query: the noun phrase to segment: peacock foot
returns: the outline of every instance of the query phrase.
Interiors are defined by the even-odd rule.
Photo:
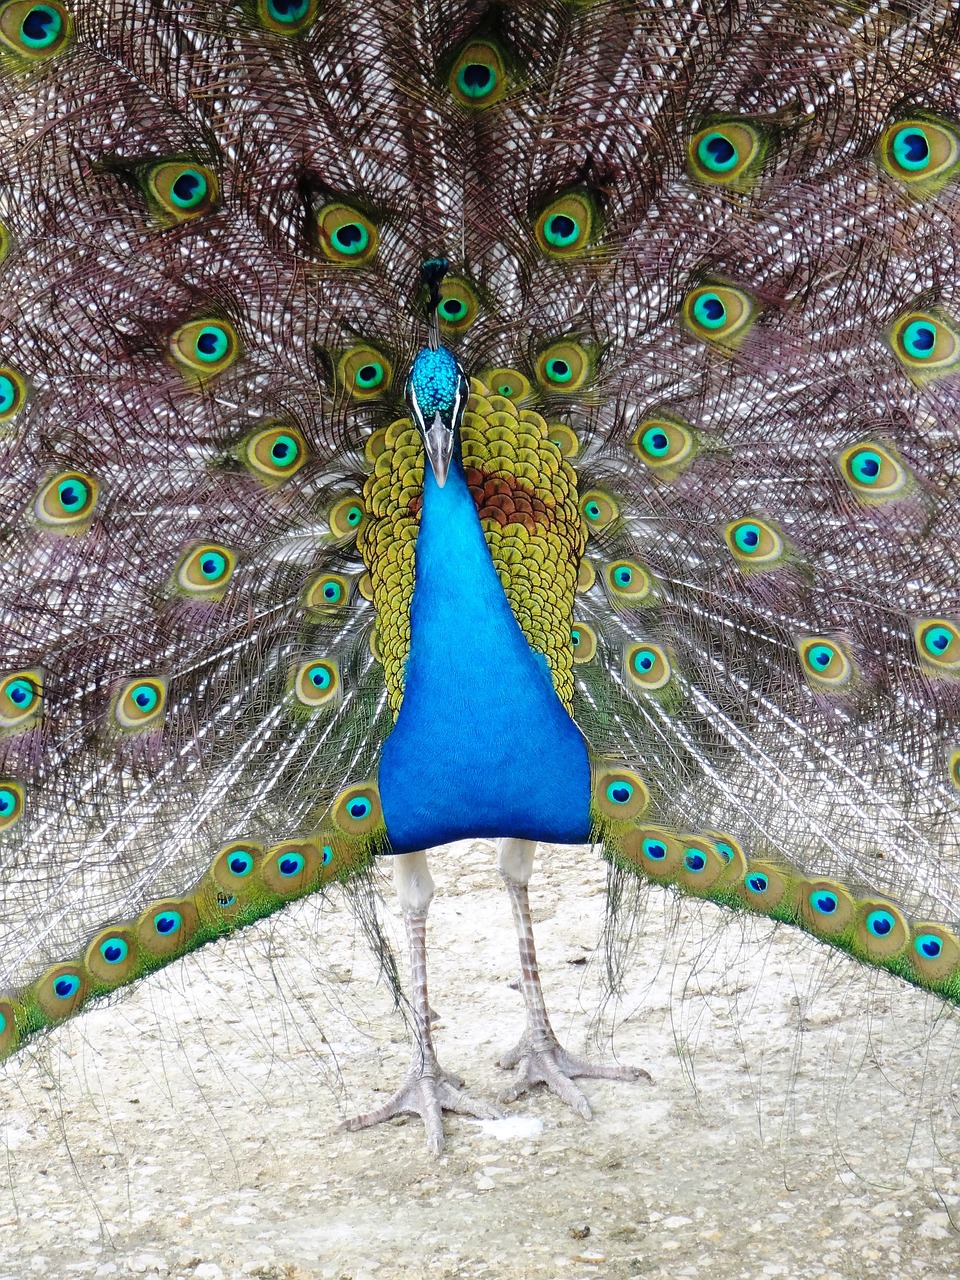
[[[428,1148],[438,1157],[445,1148],[441,1114],[446,1111],[469,1116],[478,1119],[500,1119],[504,1114],[499,1108],[482,1100],[475,1099],[463,1091],[463,1079],[442,1070],[438,1065],[427,1066],[415,1060],[398,1090],[380,1107],[344,1121],[341,1127],[351,1131],[367,1128],[404,1114],[417,1114],[422,1119]]]
[[[562,1047],[552,1033],[538,1038],[539,1043],[535,1046],[528,1031],[516,1047],[501,1057],[498,1065],[507,1070],[517,1068],[513,1083],[499,1094],[498,1101],[504,1103],[512,1102],[528,1092],[536,1085],[543,1084],[586,1120],[592,1119],[592,1111],[586,1097],[573,1081],[580,1078],[654,1082],[649,1073],[642,1069],[628,1066],[606,1066],[569,1052]]]

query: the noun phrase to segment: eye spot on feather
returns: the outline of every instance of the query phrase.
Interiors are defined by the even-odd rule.
[[[532,389],[530,381],[518,370],[507,367],[498,367],[484,370],[479,376],[482,383],[496,394],[516,402],[521,402],[530,396]]]
[[[362,499],[354,495],[350,495],[339,500],[331,507],[328,519],[330,530],[334,537],[340,539],[354,539],[365,522],[365,512]]]
[[[562,259],[575,257],[587,249],[596,237],[599,224],[598,212],[592,200],[584,193],[570,192],[549,202],[539,214],[534,224],[534,237],[539,248],[546,256]]]
[[[635,455],[650,469],[665,479],[672,479],[686,468],[696,455],[696,443],[694,435],[689,425],[674,417],[659,416],[644,419],[634,431],[630,440],[630,446]]]
[[[43,676],[41,669],[22,669],[6,674],[0,674],[0,732],[20,732],[34,725],[39,719],[42,710]]]
[[[313,709],[329,705],[338,699],[340,691],[340,682],[337,664],[333,660],[324,658],[311,660],[301,665],[296,671],[293,677],[293,688],[296,699],[302,706]]]
[[[798,641],[797,646],[805,679],[812,688],[821,690],[838,689],[849,684],[853,673],[852,663],[839,644],[828,638],[820,637],[808,637]]]
[[[24,791],[22,786],[17,782],[11,779],[0,779],[0,833],[7,831],[19,821],[24,811]]]
[[[175,331],[170,340],[169,353],[173,362],[185,376],[201,380],[221,374],[237,360],[241,353],[239,338],[233,326],[225,320],[195,320],[187,323]]]
[[[42,487],[34,502],[34,514],[40,524],[57,533],[76,534],[83,532],[89,523],[97,501],[99,490],[98,482],[90,475],[76,470],[55,475]]]
[[[600,533],[612,525],[619,515],[619,508],[612,496],[599,490],[589,490],[581,496],[580,507],[589,533]]]
[[[195,162],[167,161],[148,169],[145,174],[146,194],[160,215],[165,214],[178,221],[188,221],[210,212],[218,199],[219,189],[215,174],[206,166]]]
[[[653,596],[653,579],[645,568],[635,561],[623,559],[615,561],[606,566],[604,579],[607,591],[615,603],[630,606],[648,602]]]
[[[672,668],[666,653],[661,647],[650,643],[642,643],[628,646],[625,653],[626,674],[632,683],[643,691],[651,692],[664,688],[672,678]]]
[[[301,432],[296,428],[283,423],[268,423],[246,437],[241,444],[239,452],[241,459],[254,477],[268,484],[278,484],[294,475],[303,467],[309,456],[306,442]]]
[[[342,354],[337,365],[337,381],[351,397],[363,401],[378,398],[389,389],[392,379],[392,366],[389,360],[379,351],[371,346],[361,345],[349,349]]]
[[[951,122],[931,117],[917,118],[899,121],[888,127],[881,137],[878,149],[878,156],[881,166],[892,176],[922,198],[939,190],[954,176],[960,166],[960,134]]]
[[[694,336],[710,343],[733,349],[743,342],[756,316],[756,304],[745,290],[719,284],[698,287],[690,291],[684,299],[681,310],[681,320]]]
[[[882,503],[900,495],[906,490],[909,478],[908,472],[896,456],[887,448],[875,442],[862,442],[842,452],[837,460],[841,475],[855,495],[868,504]]]
[[[727,525],[724,534],[728,546],[739,566],[745,571],[764,570],[775,567],[785,555],[785,544],[781,534],[774,526],[757,518],[744,518]]]
[[[163,716],[166,698],[166,682],[159,678],[142,678],[125,685],[115,697],[113,705],[113,719],[124,730],[134,731],[157,728]]]
[[[344,203],[335,202],[322,207],[316,215],[316,222],[319,245],[325,257],[334,264],[346,267],[356,267],[370,262],[376,254],[378,246],[378,232],[374,223],[359,211]]]
[[[4,1057],[10,1054],[17,1047],[19,1036],[16,1021],[16,1011],[12,1001],[0,999],[0,1057]]]
[[[950,620],[941,618],[916,621],[914,625],[914,637],[917,650],[922,664],[933,673],[951,674],[960,670],[960,629]]]
[[[639,817],[649,805],[649,793],[642,779],[632,770],[621,768],[606,768],[598,771],[594,785],[594,804],[597,811],[605,818],[615,821],[628,821]]]
[[[479,313],[479,301],[473,289],[465,279],[455,276],[446,276],[440,287],[440,299],[437,314],[441,330],[448,334],[457,335],[464,333],[475,321]]]
[[[321,575],[308,584],[304,592],[303,603],[307,609],[323,618],[333,618],[349,603],[350,587],[348,579],[338,574],[327,573]]]
[[[333,820],[338,829],[349,834],[368,834],[376,829],[383,821],[378,790],[372,783],[348,788],[339,795],[333,805],[332,814]]]
[[[264,885],[271,891],[285,898],[291,898],[309,892],[316,883],[320,867],[320,851],[311,841],[287,841],[269,851],[263,861],[261,872]]]
[[[573,651],[573,660],[575,664],[582,664],[590,661],[595,657],[597,649],[597,637],[594,629],[582,622],[576,622],[571,629],[571,644]]]
[[[900,316],[894,323],[888,335],[892,350],[911,378],[920,382],[954,374],[960,367],[960,332],[944,313],[937,311],[911,311]]]
[[[577,343],[562,341],[553,344],[540,353],[536,362],[536,375],[541,387],[547,392],[573,393],[580,390],[591,375],[591,361],[585,349]]]
[[[84,959],[84,968],[97,984],[109,988],[119,986],[134,976],[137,966],[137,949],[133,934],[129,929],[113,925],[98,933],[88,946]]]
[[[86,997],[88,984],[82,969],[73,964],[59,964],[46,972],[36,983],[34,990],[37,1003],[46,1017],[52,1021],[60,1021],[68,1017],[80,1007]]]
[[[187,549],[182,553],[172,579],[174,588],[190,596],[211,600],[221,599],[232,576],[236,560],[234,552],[221,544],[204,543]]]
[[[688,142],[688,169],[694,180],[710,185],[744,189],[749,186],[759,173],[765,153],[765,139],[757,128],[740,120],[725,120],[715,122],[695,133]]]
[[[0,367],[0,422],[10,421],[16,415],[25,402],[26,396],[26,385],[22,377],[14,370],[8,367]]]
[[[257,0],[257,12],[260,23],[267,30],[280,36],[292,36],[300,34],[312,23],[316,15],[317,0]]]
[[[72,33],[71,17],[66,9],[54,0],[49,0],[45,3],[33,3],[29,0],[15,0],[0,7],[0,42],[10,51],[26,61],[41,61],[58,53],[66,44]]]
[[[498,46],[491,41],[475,40],[465,46],[458,55],[448,78],[448,84],[452,97],[462,106],[469,109],[486,109],[502,99],[506,91],[507,78],[503,56]]]

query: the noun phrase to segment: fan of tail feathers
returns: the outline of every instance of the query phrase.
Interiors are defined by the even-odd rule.
[[[618,2],[247,0],[243,3],[15,0],[0,5],[0,449],[2,453],[2,651],[0,661],[1,1052],[171,959],[334,882],[361,879],[376,854],[416,845],[380,798],[377,763],[403,701],[426,461],[403,391],[431,307],[420,262],[442,254],[451,264],[437,295],[441,339],[471,378],[458,455],[508,605],[590,748],[581,829],[624,875],[779,918],[955,1002],[960,993],[960,632],[960,47],[952,15],[891,4],[636,6]],[[463,668],[456,714],[520,756],[543,730],[498,696],[483,665]],[[468,788],[453,797],[465,829],[423,820],[428,836],[543,834],[493,829]]]

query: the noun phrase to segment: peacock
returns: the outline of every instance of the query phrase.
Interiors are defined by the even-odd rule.
[[[586,1119],[582,1077],[642,1082],[644,1069],[593,1062],[564,1050],[552,1028],[538,974],[528,889],[538,845],[569,844],[606,859],[613,928],[626,887],[638,881],[787,924],[955,1005],[960,1001],[960,42],[950,5],[765,0],[679,5],[603,0],[422,0],[365,4],[352,0],[8,0],[0,6],[0,447],[2,451],[2,655],[0,659],[0,1056],[163,966],[313,893],[374,893],[377,868],[391,866],[410,948],[412,1065],[394,1094],[350,1128],[418,1113],[431,1151],[442,1151],[444,1110],[488,1119],[500,1113],[439,1064],[427,987],[426,924],[434,887],[425,852],[464,838],[491,838],[516,924],[527,1031],[501,1062],[516,1073],[501,1102],[543,1083]]]

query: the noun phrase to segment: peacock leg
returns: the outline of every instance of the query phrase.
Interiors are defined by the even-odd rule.
[[[650,1075],[642,1069],[625,1066],[606,1066],[566,1051],[559,1043],[547,1015],[538,970],[529,901],[528,888],[536,845],[533,841],[505,837],[499,844],[498,867],[507,889],[518,933],[522,990],[527,1012],[527,1028],[519,1044],[500,1059],[499,1065],[506,1069],[518,1068],[514,1081],[499,1097],[502,1102],[514,1101],[539,1083],[543,1083],[585,1119],[590,1119],[592,1114],[587,1098],[573,1082],[576,1077],[634,1081],[642,1079],[652,1082]]]
[[[503,1114],[498,1108],[473,1098],[462,1091],[463,1081],[439,1067],[430,1027],[435,1018],[428,1001],[426,962],[426,921],[435,886],[428,868],[425,851],[394,856],[394,877],[407,932],[412,980],[413,1056],[410,1068],[399,1089],[380,1107],[345,1121],[343,1127],[352,1131],[366,1128],[406,1113],[416,1113],[423,1120],[428,1148],[439,1157],[444,1147],[442,1112],[446,1110],[482,1119],[497,1119]]]

